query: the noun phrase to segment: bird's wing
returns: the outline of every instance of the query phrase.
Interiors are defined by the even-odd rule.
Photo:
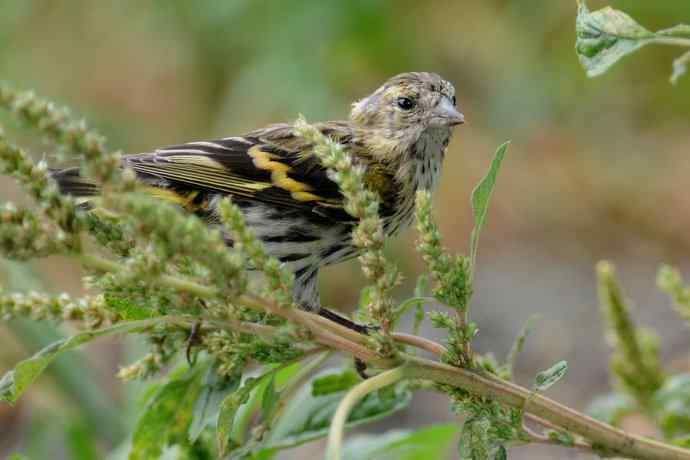
[[[153,153],[125,156],[125,164],[136,172],[138,176],[151,184],[166,188],[207,191],[213,193],[224,193],[237,197],[268,203],[279,206],[307,208],[340,220],[352,220],[343,209],[343,197],[337,185],[328,178],[326,170],[313,155],[309,155],[310,145],[303,139],[295,134],[291,126],[283,124],[268,127],[241,137],[232,137],[211,141],[192,142],[159,149]],[[352,137],[346,123],[332,122],[320,126],[321,131],[347,146]]]

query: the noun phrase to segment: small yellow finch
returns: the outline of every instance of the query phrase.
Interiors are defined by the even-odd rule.
[[[342,318],[321,307],[317,290],[317,276],[320,267],[340,262],[356,255],[350,234],[355,220],[343,209],[343,198],[337,185],[329,179],[326,170],[310,152],[310,144],[299,136],[291,124],[276,124],[240,136],[208,141],[199,141],[162,148],[155,152],[124,156],[124,166],[131,168],[155,195],[178,204],[188,212],[194,213],[211,225],[218,222],[217,203],[228,194],[243,212],[247,223],[265,245],[268,253],[287,265],[295,274],[295,300],[302,308],[342,322]],[[438,181],[445,152],[454,126],[464,123],[464,117],[456,108],[455,88],[436,74],[421,72],[397,74],[372,93],[354,104],[348,120],[317,123],[318,130],[344,146],[356,162],[366,167],[365,180],[369,188],[378,193],[381,201],[380,210],[386,235],[393,235],[412,221],[416,190],[433,189]],[[62,192],[77,196],[92,196],[98,194],[98,188],[79,175],[78,168],[60,170],[53,174]]]

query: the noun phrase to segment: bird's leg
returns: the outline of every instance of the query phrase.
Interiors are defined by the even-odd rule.
[[[376,330],[378,327],[367,325],[363,325],[355,322],[349,319],[339,315],[327,309],[321,307],[318,311],[319,315],[325,318],[343,326],[362,334],[368,335],[370,331]],[[359,358],[355,357],[354,362],[356,372],[365,380],[369,377],[366,373],[367,368],[367,364]]]
[[[367,364],[363,361],[360,359],[355,357],[354,360],[355,369],[358,374],[363,380],[368,380],[369,376],[366,372],[367,368]]]
[[[193,347],[201,344],[201,321],[196,321],[192,326],[189,335],[187,339],[187,344],[185,352],[186,359],[188,364],[192,367],[194,366],[196,359],[196,354],[192,360],[191,352]],[[200,300],[201,306],[205,309],[207,308],[206,304],[201,298]]]
[[[190,367],[194,366],[196,362],[196,354],[192,360],[191,352],[193,347],[199,345],[201,342],[200,332],[202,321],[198,321],[193,324],[187,339],[187,344],[185,352],[186,360]]]
[[[374,331],[378,328],[374,326],[360,324],[353,321],[345,317],[335,313],[325,308],[321,307],[318,311],[319,315],[325,318],[343,326],[362,334],[368,335],[370,331]]]
[[[342,326],[362,334],[367,334],[375,328],[359,324],[326,308],[320,307],[320,300],[318,290],[318,267],[312,266],[297,272],[294,287],[294,294],[296,302],[305,310],[315,312],[319,315]]]

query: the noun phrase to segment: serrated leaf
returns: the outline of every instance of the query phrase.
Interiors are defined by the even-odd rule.
[[[498,172],[510,142],[506,142],[497,148],[497,150],[487,173],[474,189],[471,196],[471,201],[474,218],[474,227],[471,234],[470,254],[471,252],[470,263],[473,271],[476,264],[476,256],[478,248],[479,238],[482,229],[485,223],[492,192],[495,185]]]
[[[464,460],[489,460],[490,455],[494,447],[491,443],[489,431],[491,427],[491,423],[487,418],[481,417],[477,418],[473,417],[466,420],[463,425],[461,435],[458,444],[458,449],[460,457]]]
[[[121,298],[108,294],[104,296],[107,308],[113,312],[118,314],[122,319],[126,321],[142,320],[160,316],[152,311],[139,306],[127,299]]]
[[[562,379],[567,372],[568,366],[566,361],[560,361],[547,370],[538,373],[535,379],[535,387],[536,391],[545,391]]]
[[[347,442],[343,449],[342,460],[421,460],[446,458],[451,446],[459,431],[458,427],[454,425],[440,425],[421,429],[414,432],[410,432],[399,430],[391,431],[378,435],[363,435],[357,436]]]
[[[217,366],[211,365],[208,369],[203,379],[202,386],[199,396],[195,402],[193,410],[193,417],[189,427],[188,433],[189,441],[193,443],[197,440],[202,431],[217,418],[221,404],[225,397],[237,389],[241,381],[241,371],[232,376],[221,376],[217,371]]]
[[[590,12],[584,1],[579,5],[576,23],[576,50],[581,63],[590,77],[596,76],[603,73],[620,59],[647,44],[654,35],[622,11],[607,7],[597,11]]]
[[[318,378],[312,382],[312,396],[323,396],[338,392],[346,391],[361,381],[361,379],[353,370],[345,370],[345,372],[327,375]]]
[[[249,392],[249,396],[244,403],[240,404],[235,413],[228,434],[228,448],[231,453],[227,460],[258,458],[270,458],[269,453],[276,451],[275,449],[264,449],[264,442],[244,444],[240,446],[238,441],[246,438],[247,432],[250,428],[249,420],[255,420],[254,416],[258,407],[267,408],[274,412],[282,393],[274,395],[279,398],[272,403],[270,408],[264,405],[264,397],[270,379],[274,380],[275,387],[282,388],[292,378],[296,376],[302,365],[301,361],[277,370],[273,368],[256,377],[257,382]],[[266,421],[262,413],[261,423]],[[256,454],[255,456],[247,457],[247,456]],[[274,414],[269,414],[271,418]]]
[[[682,24],[672,28],[659,31],[655,33],[648,30],[624,12],[608,7],[592,12],[588,9],[584,0],[582,0],[579,5],[576,23],[576,51],[579,59],[589,77],[601,75],[622,58],[651,43],[661,42],[670,37],[685,38],[690,36],[690,26]],[[682,70],[682,62],[677,70]]]
[[[162,385],[147,404],[137,423],[133,433],[129,460],[145,460],[159,458],[167,446],[187,443],[187,435],[193,416],[194,405],[202,388],[201,377],[206,368],[200,365],[185,372],[183,367],[173,374],[169,381]]]
[[[13,404],[46,368],[52,362],[60,355],[94,339],[104,336],[131,332],[148,328],[156,323],[155,319],[120,323],[113,326],[93,331],[82,332],[73,336],[57,341],[45,347],[30,358],[20,361],[12,371],[6,372],[0,381],[0,400]]]
[[[237,446],[231,438],[230,434],[232,433],[236,414],[241,405],[247,402],[253,389],[262,381],[262,377],[256,378],[249,378],[236,390],[227,396],[221,404],[218,416],[216,428],[216,439],[219,455],[222,459],[230,451]]]

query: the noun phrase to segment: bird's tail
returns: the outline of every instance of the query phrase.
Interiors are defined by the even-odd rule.
[[[100,187],[92,181],[82,176],[81,175],[78,167],[71,167],[73,168],[61,169],[54,169],[50,171],[50,175],[56,182],[61,193],[79,198],[84,198],[96,196],[100,194]]]

